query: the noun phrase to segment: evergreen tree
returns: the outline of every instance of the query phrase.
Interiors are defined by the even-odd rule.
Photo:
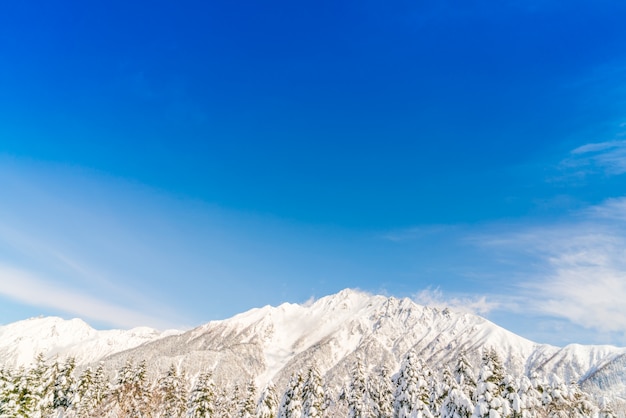
[[[220,418],[231,418],[236,416],[240,399],[240,389],[237,384],[231,388],[227,386],[220,386],[215,401],[215,417]]]
[[[226,395],[221,397],[220,402],[218,409],[220,416],[230,418],[234,417],[238,417],[240,412],[240,407],[242,403],[242,391],[239,383],[235,383],[230,392],[231,393],[225,392],[224,395]]]
[[[184,375],[179,373],[175,365],[172,364],[164,376],[160,379],[158,389],[160,405],[156,408],[160,411],[160,417],[167,418],[181,417],[185,414],[186,408],[187,393]]]
[[[70,356],[59,369],[56,374],[53,386],[53,396],[52,403],[53,409],[58,410],[60,409],[64,411],[71,407],[74,399],[74,393],[76,390],[76,384],[74,376],[75,364],[75,359]]]
[[[451,371],[448,366],[444,366],[440,378],[431,373],[428,377],[429,381],[428,385],[430,390],[429,401],[430,410],[435,418],[439,418],[441,415],[441,408],[451,388],[455,382]]]
[[[246,386],[245,393],[242,399],[242,402],[239,409],[239,416],[242,418],[251,418],[255,416],[256,409],[257,393],[256,383],[255,385],[254,379],[250,379]]]
[[[119,371],[115,390],[115,394],[118,408],[124,417],[131,418],[141,418],[148,414],[150,407],[150,393],[148,387],[146,367],[145,361],[140,362],[138,366],[134,367],[130,358]]]
[[[455,382],[449,390],[447,395],[444,399],[440,411],[441,418],[467,418],[471,417],[474,409],[474,406],[471,400],[461,388]]]
[[[278,394],[277,396],[275,385],[270,381],[261,394],[259,401],[257,405],[257,411],[256,416],[259,418],[276,418],[278,413]]]
[[[509,395],[514,418],[532,418],[541,408],[541,404],[540,393],[536,390],[531,381],[525,376],[519,377],[517,396]]]
[[[394,407],[395,415],[399,418],[432,418],[433,416],[429,407],[429,394],[427,382],[424,373],[422,363],[413,350],[410,350],[403,361],[399,372],[396,378],[396,389],[394,399]]]
[[[110,394],[111,385],[105,373],[103,363],[100,363],[96,369],[93,379],[93,384],[91,388],[89,405],[91,406],[91,410],[96,411],[102,408]]]
[[[283,395],[279,409],[279,413],[278,414],[279,418],[301,418],[303,406],[302,403],[302,394],[304,381],[301,372],[297,372],[291,376],[288,386]]]
[[[579,418],[588,417],[597,414],[597,409],[590,400],[588,395],[584,393],[576,382],[572,382],[568,388],[568,395],[571,404],[570,417],[575,418]]]
[[[303,385],[303,418],[321,418],[323,415],[325,399],[325,394],[322,383],[322,379],[318,369],[315,365],[309,368],[306,379]]]
[[[436,402],[439,404],[438,413],[441,418],[470,418],[473,412],[474,406],[467,392],[473,392],[475,388],[465,390],[458,382],[474,382],[467,378],[467,374],[464,370],[469,366],[462,356],[453,374],[448,370],[444,371],[443,382],[443,390],[439,391],[443,398]]]
[[[52,414],[54,407],[54,385],[60,369],[57,360],[51,365],[47,364],[44,355],[40,353],[36,358],[34,367],[28,371],[27,384],[26,391],[30,394],[32,417],[45,417]]]
[[[371,401],[371,409],[372,417],[377,418],[391,418],[393,415],[393,393],[392,382],[389,371],[386,366],[383,365],[380,369],[379,373],[370,377],[368,380],[368,394]]]
[[[5,416],[10,416],[8,411],[9,407],[8,404],[10,397],[10,393],[12,390],[12,377],[10,371],[4,367],[0,367],[0,417]]]
[[[475,405],[473,418],[494,418],[507,417],[511,415],[511,410],[508,400],[502,396],[503,392],[504,370],[496,351],[492,349],[485,351],[475,393]]]
[[[19,412],[20,398],[20,392],[19,381],[17,378],[17,374],[10,369],[3,367],[0,371],[0,417],[13,417],[24,416],[24,414]],[[23,374],[23,370],[18,370],[18,374]]]
[[[551,375],[549,383],[543,386],[542,402],[544,406],[548,417],[553,418],[564,418],[569,417],[569,411],[571,407],[568,397],[568,389],[562,380],[555,375]]]
[[[215,416],[216,412],[215,404],[216,400],[215,386],[213,382],[211,373],[201,373],[198,377],[189,396],[188,407],[188,416],[191,418],[211,418]]]
[[[369,404],[368,387],[366,376],[363,367],[362,359],[358,358],[352,369],[351,376],[351,381],[348,390],[347,398],[349,415],[350,418],[360,418],[369,417],[371,414],[371,409]]]
[[[21,367],[16,373],[10,376],[11,380],[7,387],[8,395],[8,399],[4,404],[3,413],[8,417],[31,417],[35,415],[35,411],[37,404],[37,398],[34,393],[34,386],[30,384],[34,382],[31,379],[32,374]]]
[[[468,398],[473,399],[476,388],[476,379],[474,375],[472,366],[469,363],[464,353],[460,353],[457,363],[454,370],[454,378],[456,381],[459,388],[464,391],[465,394]]]
[[[78,418],[85,418],[92,415],[92,411],[89,403],[90,393],[94,384],[93,372],[91,368],[86,368],[81,374],[78,379],[77,387],[74,398],[72,403],[75,414]]]
[[[542,402],[545,416],[552,418],[559,418],[570,417],[575,418],[592,416],[597,414],[597,408],[592,404],[587,395],[582,392],[577,384],[573,383],[569,385],[565,384],[558,376],[552,375],[550,379],[550,384],[543,384]]]

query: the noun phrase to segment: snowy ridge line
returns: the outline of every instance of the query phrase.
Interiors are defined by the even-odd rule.
[[[285,387],[295,373],[315,365],[329,387],[336,389],[343,387],[349,379],[353,365],[358,358],[367,359],[363,367],[368,372],[381,367],[397,371],[408,352],[413,351],[430,370],[438,370],[447,365],[452,365],[464,354],[473,365],[479,365],[485,350],[494,349],[508,374],[530,378],[534,375],[549,380],[553,375],[567,383],[574,381],[594,396],[607,396],[612,399],[626,398],[626,348],[572,345],[561,348],[533,342],[512,333],[479,316],[443,309],[421,306],[408,299],[372,295],[358,291],[347,289],[333,295],[323,297],[306,306],[286,303],[276,307],[268,306],[253,309],[225,320],[213,321],[183,333],[161,334],[146,329],[123,331],[95,331],[83,323],[74,323],[67,329],[83,329],[84,334],[115,332],[108,340],[101,337],[78,338],[66,341],[67,336],[61,337],[65,325],[56,326],[56,336],[51,335],[49,321],[64,321],[57,319],[42,318],[38,326],[25,326],[26,320],[0,328],[0,360],[5,364],[15,364],[17,358],[23,362],[27,352],[36,355],[33,346],[20,355],[10,348],[21,338],[31,342],[37,332],[40,346],[48,344],[48,352],[54,355],[76,357],[77,364],[89,365],[101,361],[110,374],[116,372],[129,360],[147,359],[156,374],[163,373],[174,363],[194,376],[211,369],[213,379],[219,383],[253,379],[259,389],[272,381],[280,388]],[[102,341],[112,342],[113,347]]]

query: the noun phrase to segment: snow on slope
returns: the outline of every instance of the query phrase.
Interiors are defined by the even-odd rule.
[[[128,330],[113,330],[99,331],[92,328],[86,323],[80,319],[65,320],[57,317],[39,317],[16,322],[0,327],[0,364],[12,367],[29,366],[40,352],[47,358],[53,358],[57,356],[61,359],[72,356],[76,358],[77,364],[85,364],[97,361],[111,354],[136,347],[144,343],[156,340],[173,332],[161,333],[151,328],[141,327]]]

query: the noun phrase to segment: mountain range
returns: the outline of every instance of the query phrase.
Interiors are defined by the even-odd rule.
[[[97,331],[80,319],[65,320],[54,317],[32,318],[0,327],[0,365],[11,367],[28,366],[40,352],[48,358],[74,357],[79,368],[101,362],[112,373],[129,360],[148,360],[152,373],[161,373],[174,363],[190,374],[211,370],[216,382],[244,382],[253,378],[260,388],[271,380],[279,387],[285,386],[292,373],[313,364],[320,370],[327,384],[338,388],[344,385],[353,364],[360,359],[369,370],[385,365],[390,370],[396,371],[406,353],[412,349],[432,370],[440,370],[443,364],[453,366],[461,354],[473,364],[479,365],[482,353],[489,348],[498,353],[507,372],[517,375],[548,377],[554,374],[567,382],[577,382],[583,390],[597,397],[604,396],[618,402],[626,402],[626,349],[612,346],[587,346],[575,344],[562,347],[536,343],[510,332],[479,316],[455,311],[418,305],[412,300],[368,294],[357,290],[348,289],[303,305],[286,303],[276,307],[268,306],[251,310],[225,320],[213,321],[187,331],[172,331],[160,332],[149,328]]]

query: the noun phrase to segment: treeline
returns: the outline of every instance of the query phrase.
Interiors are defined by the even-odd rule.
[[[318,417],[431,418],[457,418],[594,417],[605,418],[615,416],[607,402],[594,403],[575,383],[566,383],[554,376],[547,381],[533,377],[507,375],[495,350],[485,350],[480,367],[474,368],[462,355],[453,369],[444,367],[436,372],[429,370],[414,352],[409,352],[402,361],[400,368],[393,376],[383,367],[367,371],[361,359],[354,362],[344,388],[330,389],[315,366],[292,375],[286,387],[280,392],[271,382],[259,393],[253,379],[246,383],[217,385],[208,371],[192,377],[173,365],[163,375],[149,379],[146,362],[127,361],[116,373],[113,379],[108,378],[102,365],[77,372],[74,360],[47,362],[41,354],[30,368],[0,369],[0,417],[58,418],[63,417],[171,417],[314,418]]]

